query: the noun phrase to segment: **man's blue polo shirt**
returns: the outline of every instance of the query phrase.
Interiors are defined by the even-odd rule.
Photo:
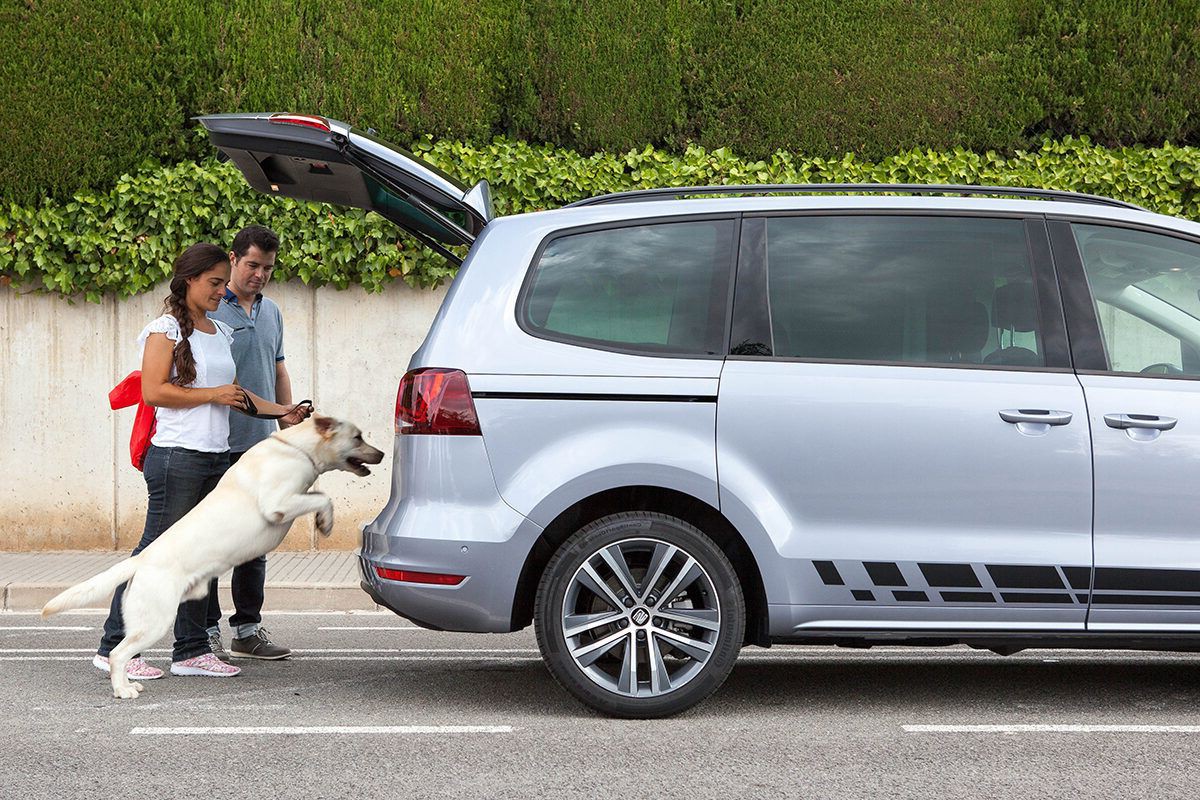
[[[263,398],[274,402],[276,397],[276,363],[284,360],[282,315],[277,305],[261,294],[257,295],[249,316],[239,303],[236,295],[228,287],[216,312],[210,312],[209,316],[227,324],[233,329],[232,355],[235,362],[238,383]],[[229,416],[230,433],[229,440],[230,451],[236,453],[243,452],[269,436],[277,429],[276,421],[256,419],[233,411]]]

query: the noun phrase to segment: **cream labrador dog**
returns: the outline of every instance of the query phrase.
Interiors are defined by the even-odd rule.
[[[204,499],[142,551],[106,571],[57,595],[42,608],[43,617],[99,602],[123,582],[130,581],[122,606],[125,638],[110,654],[110,674],[114,697],[136,699],[143,686],[129,681],[125,671],[129,659],[148,648],[171,630],[179,602],[206,597],[210,579],[278,547],[295,518],[314,512],[317,529],[327,537],[333,527],[333,508],[328,495],[308,491],[320,473],[338,469],[364,476],[371,474],[366,464],[379,464],[385,454],[364,442],[360,430],[351,423],[318,414],[305,422],[280,431],[248,450]]]

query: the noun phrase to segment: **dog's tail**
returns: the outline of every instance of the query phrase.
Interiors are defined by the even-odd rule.
[[[138,561],[136,557],[131,557],[120,562],[109,569],[85,581],[68,588],[48,601],[41,612],[43,618],[63,611],[92,605],[112,594],[116,587],[130,579],[138,568]]]

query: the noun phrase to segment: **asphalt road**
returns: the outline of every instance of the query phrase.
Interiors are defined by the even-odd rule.
[[[844,650],[833,648],[747,649],[727,684],[711,700],[684,716],[651,722],[612,720],[589,713],[556,685],[540,663],[531,631],[501,636],[425,632],[390,614],[277,615],[268,622],[276,639],[298,651],[286,662],[239,662],[245,670],[237,679],[175,678],[149,682],[138,701],[112,700],[106,678],[89,666],[103,617],[70,613],[45,622],[33,614],[0,614],[0,792],[6,798],[137,797],[601,797],[605,798],[760,797],[1078,797],[1165,798],[1193,796],[1200,777],[1200,657],[1165,654],[1031,650],[1007,658],[960,648]],[[166,667],[168,650],[151,651],[151,662]]]

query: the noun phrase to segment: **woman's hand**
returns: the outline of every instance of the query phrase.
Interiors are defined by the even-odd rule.
[[[244,390],[240,387],[234,384],[227,384],[210,389],[211,397],[210,402],[217,405],[228,406],[237,410],[242,411],[246,409],[246,396]]]

